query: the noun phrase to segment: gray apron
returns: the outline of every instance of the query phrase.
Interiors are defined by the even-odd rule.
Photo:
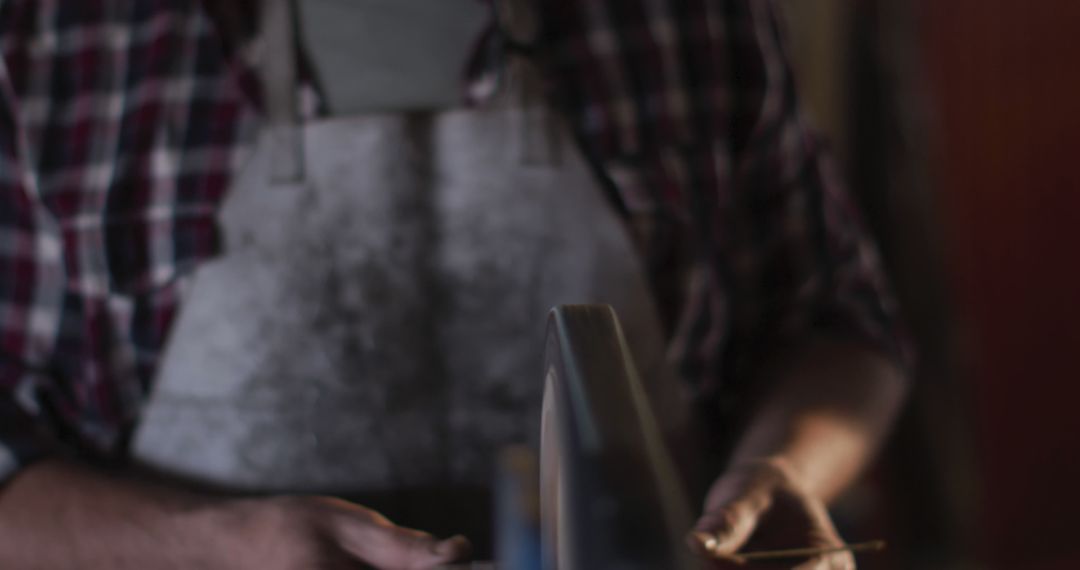
[[[608,303],[616,307],[644,377],[661,378],[664,365],[660,332],[638,257],[624,228],[565,132],[558,130],[543,148],[554,149],[541,160],[522,160],[531,151],[525,127],[544,109],[521,105],[512,95],[484,108],[355,113],[293,125],[270,122],[220,213],[228,253],[198,269],[167,347],[159,378],[133,443],[136,459],[157,469],[195,481],[241,491],[334,493],[358,498],[394,512],[391,496],[430,505],[431,495],[465,497],[491,482],[497,450],[510,443],[535,443],[538,438],[543,384],[541,362],[547,310],[561,303]],[[404,523],[432,526],[420,516]]]

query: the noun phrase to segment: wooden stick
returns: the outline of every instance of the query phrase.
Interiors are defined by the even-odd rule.
[[[867,552],[884,550],[886,543],[882,540],[864,542],[832,547],[812,547],[737,553],[729,557],[731,558],[746,561],[769,560],[807,557],[830,553],[847,551],[854,552]]]
[[[883,550],[887,545],[883,539],[859,543],[855,543],[832,547],[811,547],[749,552],[731,555],[717,556],[717,558],[751,562],[758,561],[808,557],[844,551],[857,552],[870,552]],[[437,570],[495,570],[495,565],[491,562],[474,562],[441,566]]]

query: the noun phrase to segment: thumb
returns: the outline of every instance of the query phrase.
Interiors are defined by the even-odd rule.
[[[441,540],[425,532],[398,526],[374,511],[365,510],[353,512],[350,516],[342,517],[336,526],[336,537],[341,547],[357,558],[379,569],[390,570],[418,570],[432,568],[468,557],[471,547],[469,541],[461,535]]]
[[[737,558],[736,554],[750,538],[758,524],[762,509],[748,501],[737,501],[706,511],[698,521],[691,535],[691,546],[701,553],[724,558]]]
[[[762,460],[747,462],[732,468],[713,483],[705,499],[704,513],[698,521],[690,538],[691,546],[700,553],[738,561],[736,554],[746,543],[757,528],[760,518],[771,507],[773,493],[783,474],[779,467],[772,462]]]

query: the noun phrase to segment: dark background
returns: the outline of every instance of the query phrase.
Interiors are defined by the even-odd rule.
[[[1077,539],[1080,473],[1080,377],[1077,373],[1080,313],[1080,175],[1080,40],[1080,3],[1060,1],[1014,2],[1002,0],[924,0],[921,4],[924,35],[924,59],[936,118],[932,128],[939,149],[935,160],[948,280],[959,324],[959,353],[970,390],[979,479],[978,551],[997,568],[1080,568],[1080,543]]]
[[[831,133],[855,194],[881,243],[921,357],[910,405],[880,463],[868,480],[837,507],[837,518],[850,523],[849,539],[865,539],[876,533],[891,540],[888,554],[862,558],[862,568],[969,568],[1080,569],[1080,491],[1080,376],[1077,365],[1080,348],[1080,107],[1080,3],[1067,1],[953,0],[786,0],[792,47],[809,112],[820,127]]]

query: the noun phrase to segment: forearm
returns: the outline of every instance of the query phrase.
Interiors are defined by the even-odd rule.
[[[174,568],[215,567],[225,549],[223,536],[216,536],[213,530],[228,527],[210,518],[226,516],[226,510],[217,508],[218,502],[166,487],[124,480],[61,461],[44,461],[27,468],[0,490],[0,568]]]
[[[784,355],[766,372],[771,382],[735,451],[731,464],[738,465],[766,459],[783,463],[794,472],[807,491],[827,502],[832,500],[848,486],[871,459],[895,418],[903,400],[905,382],[901,371],[885,356],[869,348],[847,341],[819,339]]]

